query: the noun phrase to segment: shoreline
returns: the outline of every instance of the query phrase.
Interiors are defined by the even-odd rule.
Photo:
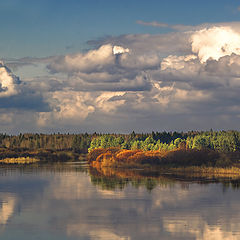
[[[104,149],[96,149],[91,151],[88,155],[88,163],[94,168],[100,169],[105,167],[109,168],[122,170],[123,169],[142,169],[162,172],[164,173],[169,172],[172,174],[190,175],[219,176],[235,176],[240,177],[240,169],[239,160],[230,158],[230,156],[218,152],[205,149],[201,150],[183,149],[178,149],[170,151],[153,151],[131,150],[125,150],[113,148],[108,148]]]

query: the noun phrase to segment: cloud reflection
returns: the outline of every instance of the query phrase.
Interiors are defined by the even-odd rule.
[[[16,204],[16,198],[13,194],[5,193],[1,193],[0,196],[0,204],[1,202],[0,211],[0,225],[4,225],[7,224],[8,221],[11,216],[13,215],[15,206]]]
[[[19,174],[14,172],[2,178],[2,191],[6,185],[11,188],[11,194],[4,190],[0,195],[0,224],[5,227],[0,236],[14,236],[19,230],[26,238],[34,234],[45,239],[55,239],[57,235],[59,240],[68,239],[109,239],[113,240],[132,239],[144,240],[149,239],[176,239],[219,240],[226,239],[235,240],[240,238],[240,224],[239,201],[240,193],[239,189],[226,188],[224,193],[221,184],[205,184],[189,183],[164,179],[164,181],[156,183],[150,192],[144,180],[142,185],[130,181],[130,175],[127,184],[118,184],[113,178],[107,187],[101,178],[95,179],[86,172],[69,171],[65,168],[62,172],[50,171],[46,173],[46,169],[40,169],[36,171],[28,171],[26,175],[22,175],[21,179],[25,179],[21,184],[14,174]],[[118,188],[109,188],[114,182]],[[96,182],[102,180],[103,185]]]
[[[183,219],[179,220],[175,218],[168,218],[164,219],[164,228],[167,232],[171,233],[173,237],[177,237],[179,234],[189,236],[187,235],[191,235],[197,240],[235,240],[239,239],[239,236],[235,235],[233,231],[223,229],[221,226],[214,225],[210,225],[200,217],[198,216],[180,216],[178,217]],[[239,226],[237,227],[240,227],[240,223]]]

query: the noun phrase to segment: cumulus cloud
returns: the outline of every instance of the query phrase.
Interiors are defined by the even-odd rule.
[[[95,93],[81,92],[69,90],[65,89],[64,91],[58,91],[51,93],[48,97],[49,104],[53,111],[45,112],[39,112],[37,124],[41,127],[48,126],[54,126],[56,121],[60,124],[68,124],[71,119],[71,124],[76,126],[88,118],[92,113],[97,112],[101,112],[106,113],[110,115],[114,113],[117,108],[125,103],[125,100],[121,99],[115,99],[113,97],[122,96],[126,93],[122,92],[101,92]]]
[[[50,112],[39,112],[39,115],[37,123],[40,127],[48,125],[54,125],[57,120],[60,125],[66,123],[66,125],[70,118],[73,125],[78,124],[88,116],[88,114],[94,111],[94,107],[90,104],[85,104],[89,97],[89,93],[83,93],[75,91],[70,91],[67,90],[63,91],[56,91],[48,95],[47,98],[52,109]]]
[[[236,80],[240,77],[240,73],[239,69],[240,65],[240,55],[237,55],[233,53],[233,54],[229,56],[225,56],[218,59],[218,61],[216,60],[208,60],[205,66],[205,69],[209,74],[217,76],[220,78],[221,77],[225,77],[228,79],[232,82]]]
[[[192,55],[170,55],[162,60],[161,65],[161,70],[154,71],[153,75],[156,80],[158,78],[164,81],[187,82],[193,86],[199,88],[206,88],[220,86],[226,86],[230,84],[235,83],[239,73],[238,70],[239,55],[238,54],[239,50],[238,46],[240,43],[240,34],[229,27],[212,27],[214,28],[204,29],[200,31],[195,31],[190,37],[190,41],[192,45]]]
[[[52,72],[62,72],[69,76],[69,85],[76,90],[83,91],[138,91],[149,90],[151,86],[144,71],[149,69],[159,67],[159,57],[155,54],[145,54],[141,55],[127,48],[117,45],[109,44],[105,44],[95,50],[91,50],[84,54],[81,53],[73,55],[69,55],[62,57],[56,58],[53,63],[49,64],[48,67]]]
[[[169,55],[169,56],[163,59],[161,63],[161,70],[163,71],[167,69],[168,68],[179,70],[185,68],[185,63],[190,61],[193,60],[197,59],[197,56],[194,55],[178,56]]]
[[[113,47],[109,44],[101,46],[99,49],[89,51],[85,54],[81,53],[70,55],[65,55],[67,56],[57,58],[56,61],[55,61],[48,66],[49,69],[54,72],[72,72],[76,71],[87,72],[92,72],[92,71],[96,72],[100,71],[101,72],[104,68],[105,67],[110,66],[114,64],[114,60],[115,58],[113,52]]]
[[[120,46],[114,46],[113,49],[113,53],[114,55],[118,54],[127,53],[129,52],[129,50],[127,47],[126,49]]]
[[[44,100],[39,88],[33,88],[32,85],[22,81],[14,74],[12,72],[7,66],[0,62],[0,99],[1,97],[0,105],[0,109],[9,109],[28,110],[32,110],[37,111],[41,109],[48,112],[49,108]],[[7,114],[11,114],[9,111]]]
[[[240,99],[239,95],[240,79],[240,22],[230,23],[206,24],[175,32],[153,35],[149,34],[125,35],[103,39],[95,41],[96,47],[88,51],[62,56],[56,56],[42,59],[20,59],[17,72],[21,75],[21,63],[28,63],[28,72],[36,65],[41,64],[39,71],[43,69],[46,72],[33,76],[23,78],[24,82],[19,84],[16,77],[4,66],[0,67],[1,96],[0,108],[3,114],[8,114],[2,109],[21,109],[33,113],[32,119],[36,120],[32,127],[43,129],[50,126],[53,128],[56,123],[63,128],[69,128],[81,125],[80,130],[101,130],[104,124],[104,129],[116,129],[120,131],[142,130],[146,125],[150,127],[146,131],[167,129],[168,130],[187,130],[191,128],[197,129],[213,127],[237,128],[240,115],[239,107]],[[8,119],[8,115],[3,115],[3,119]],[[153,24],[160,27],[161,23]],[[42,66],[46,66],[47,72]],[[13,64],[18,64],[16,60]]]
[[[18,93],[18,88],[17,86],[20,82],[19,78],[14,75],[10,70],[10,69],[6,67],[3,63],[0,63],[0,98],[15,95]]]
[[[191,38],[192,46],[192,51],[197,54],[201,62],[202,63],[206,62],[208,59],[212,59],[217,60],[221,57],[228,55],[229,55],[233,54],[231,53],[240,54],[240,34],[236,32],[230,27],[212,27],[214,28],[207,29],[203,29],[194,33]]]
[[[91,50],[86,53],[80,53],[71,55],[67,55],[63,57],[57,57],[52,63],[47,66],[53,72],[61,72],[71,74],[74,72],[89,73],[89,74],[99,72],[111,71],[113,67],[115,67],[117,58],[118,59],[122,57],[118,55],[121,55],[125,53],[129,53],[129,48],[124,48],[120,46],[113,46],[110,44],[105,44],[95,50]]]
[[[124,104],[125,102],[125,100],[123,99],[114,99],[114,97],[122,96],[126,93],[124,92],[107,92],[102,94],[96,98],[96,103],[97,107],[101,109],[101,110],[105,112],[109,112],[113,111],[119,106]]]
[[[98,73],[94,73],[86,75],[81,73],[75,74],[69,78],[70,82],[69,85],[72,89],[80,91],[111,91],[115,92],[124,91],[147,91],[151,89],[151,84],[145,73],[140,73],[140,75],[136,75],[136,72],[130,73],[125,73],[120,74]]]

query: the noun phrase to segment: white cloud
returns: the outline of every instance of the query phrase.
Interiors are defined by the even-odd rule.
[[[13,74],[12,73],[8,68],[1,63],[0,64],[0,98],[3,97],[8,97],[14,95],[16,95],[18,92],[17,84],[19,83],[19,79]]]
[[[113,65],[114,63],[115,58],[113,53],[113,49],[112,45],[109,44],[101,46],[99,49],[93,50],[91,50],[84,54],[85,53],[80,53],[71,55],[67,55],[63,57],[58,58],[49,65],[49,69],[53,71],[60,72],[68,72],[66,73],[77,71],[86,72],[90,72],[94,71],[95,72],[102,71],[106,66]]]
[[[183,69],[185,66],[185,62],[189,62],[189,61],[197,59],[197,56],[194,55],[178,56],[169,55],[168,57],[164,58],[162,62],[161,63],[161,69],[162,71],[167,69],[168,68],[172,68],[178,70]]]
[[[126,93],[124,92],[107,92],[103,93],[99,96],[96,99],[96,104],[98,108],[105,112],[111,112],[115,110],[116,110],[117,107],[122,105],[126,102],[125,101],[124,99],[111,101],[112,98],[113,100],[113,97],[123,96]]]
[[[64,124],[68,124],[70,120],[72,125],[77,125],[85,120],[90,114],[98,111],[103,112],[108,114],[112,114],[119,106],[124,104],[125,100],[114,99],[114,97],[123,96],[125,92],[103,92],[93,93],[73,91],[65,89],[65,91],[57,91],[53,93],[48,95],[48,100],[53,110],[50,112],[40,112],[37,123],[41,127],[54,125],[57,121],[59,125]]]
[[[207,24],[193,27],[187,31],[176,32],[153,35],[149,34],[127,35],[112,37],[99,41],[96,49],[69,55],[39,59],[24,59],[14,62],[15,65],[28,64],[29,78],[23,78],[24,83],[19,85],[11,72],[4,66],[0,67],[1,72],[0,77],[1,86],[0,97],[0,108],[2,116],[1,126],[5,128],[8,121],[12,120],[12,125],[16,124],[14,118],[20,114],[16,109],[24,108],[31,115],[30,119],[39,119],[31,124],[32,129],[60,126],[59,128],[77,128],[91,131],[112,129],[118,131],[127,129],[140,131],[147,125],[150,130],[174,129],[209,128],[209,124],[215,125],[215,119],[218,118],[217,127],[224,128],[239,128],[237,120],[240,113],[237,107],[240,102],[239,92],[240,82],[240,23],[229,23]],[[54,75],[46,71],[33,78],[32,64],[41,64],[40,72],[45,64]],[[115,122],[119,122],[117,128]]]
[[[56,120],[60,124],[65,123],[72,120],[72,124],[80,124],[78,123],[87,118],[87,116],[95,110],[94,106],[86,103],[90,96],[89,93],[85,93],[65,90],[66,91],[57,91],[49,95],[48,98],[49,103],[52,107],[53,110],[50,112],[39,112],[38,125],[43,126],[51,124],[55,125]]]
[[[231,53],[240,54],[240,34],[236,32],[230,27],[223,26],[225,27],[215,27],[207,29],[203,29],[194,33],[191,38],[192,46],[192,51],[197,54],[201,62],[202,63],[206,62],[208,59],[212,59],[217,60],[221,57],[228,55],[229,55],[233,54]]]
[[[114,55],[118,54],[129,53],[130,50],[128,48],[124,48],[121,46],[114,46],[113,49],[113,53]]]

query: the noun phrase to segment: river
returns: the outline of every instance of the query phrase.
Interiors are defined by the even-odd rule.
[[[15,166],[0,168],[0,239],[9,240],[61,240],[98,239],[103,240],[134,239],[138,240],[163,239],[185,240],[192,239],[220,240],[224,239],[231,240],[240,239],[240,189],[237,181],[231,183],[227,181],[217,182],[193,181],[163,177],[152,178],[148,176],[142,177],[137,176],[125,177],[103,176],[90,171],[86,165],[81,163],[64,163],[51,165],[35,165],[23,167]]]

